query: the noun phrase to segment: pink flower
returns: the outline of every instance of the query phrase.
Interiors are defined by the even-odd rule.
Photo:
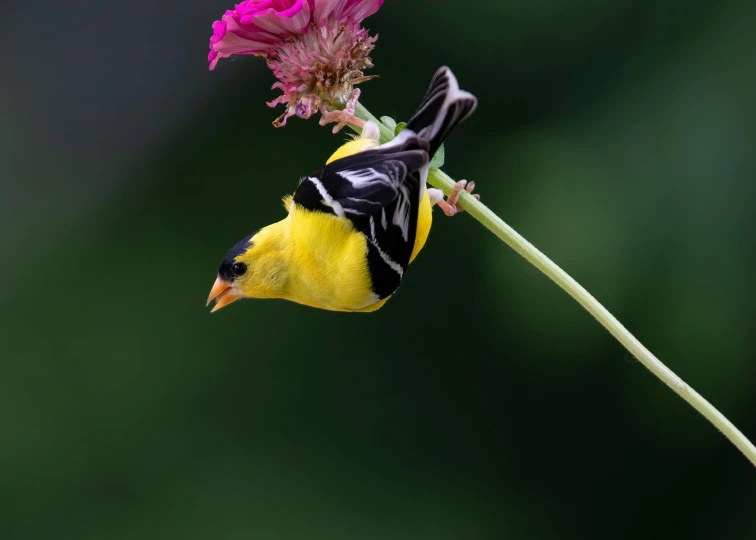
[[[287,118],[295,114],[305,119],[318,111],[331,112],[354,105],[354,86],[371,78],[364,76],[362,70],[373,66],[368,54],[374,47],[375,39],[360,25],[363,19],[375,13],[382,6],[383,0],[246,0],[225,13],[221,20],[214,23],[208,59],[211,71],[221,59],[236,55],[252,54],[264,57],[279,81],[272,87],[283,91],[282,95],[268,104],[272,106],[284,104],[288,108],[273,124],[285,125]]]

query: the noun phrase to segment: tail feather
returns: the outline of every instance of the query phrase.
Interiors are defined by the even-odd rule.
[[[470,116],[477,106],[477,99],[471,94],[460,89],[457,81],[451,70],[444,66],[437,71],[421,104],[414,116],[408,122],[405,129],[410,130],[419,136],[429,141],[429,152],[432,157],[455,126]]]

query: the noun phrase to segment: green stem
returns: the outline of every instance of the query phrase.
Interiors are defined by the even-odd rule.
[[[391,141],[395,136],[394,132],[388,128],[368,111],[360,102],[357,102],[354,115],[364,121],[371,121],[376,124],[377,124],[380,130],[380,144]],[[361,134],[361,130],[350,123],[349,127],[357,132]]]
[[[483,204],[462,190],[459,204],[470,216],[478,221],[558,285],[590,313],[636,358],[656,376],[706,418],[730,440],[746,457],[756,467],[756,447],[722,414],[712,405],[659,360],[645,347],[601,304],[584,288],[557,265]],[[456,182],[440,169],[431,169],[427,182],[448,195]],[[381,130],[381,143],[390,141],[395,135],[358,102],[355,115],[362,120],[375,122]],[[349,126],[359,132],[356,126]]]

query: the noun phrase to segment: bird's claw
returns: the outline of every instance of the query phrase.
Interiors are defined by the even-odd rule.
[[[343,110],[337,110],[329,111],[324,105],[321,110],[321,117],[319,124],[324,126],[330,123],[336,123],[333,129],[333,133],[335,134],[348,124],[352,124],[360,128],[364,127],[365,122],[355,115],[356,106],[361,93],[360,89],[354,89],[347,104]]]
[[[464,190],[477,200],[480,200],[480,195],[472,193],[475,187],[475,182],[467,182],[467,180],[461,180],[456,182],[451,192],[445,201],[442,197],[437,203],[438,205],[447,216],[451,217],[465,210],[458,205],[458,200],[460,192]]]

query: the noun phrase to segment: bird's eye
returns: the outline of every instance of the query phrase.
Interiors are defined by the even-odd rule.
[[[233,264],[232,269],[231,267],[232,272],[235,277],[238,277],[244,274],[247,270],[247,264],[243,263],[238,262],[238,263]]]

